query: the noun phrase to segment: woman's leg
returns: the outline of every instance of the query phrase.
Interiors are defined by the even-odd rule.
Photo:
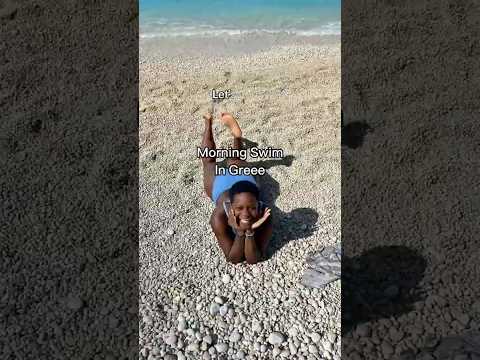
[[[242,149],[242,132],[237,122],[230,113],[225,113],[221,113],[221,121],[231,130],[233,137],[233,144],[232,148],[238,150]],[[234,164],[238,166],[246,166],[247,162],[237,157],[232,158],[227,158],[227,166]]]
[[[212,188],[215,175],[216,157],[202,157],[203,170],[203,174],[204,190],[208,196],[212,199]],[[208,113],[202,117],[205,119],[205,128],[202,140],[201,148],[216,149],[216,147],[213,136],[212,125],[213,117],[211,113]]]

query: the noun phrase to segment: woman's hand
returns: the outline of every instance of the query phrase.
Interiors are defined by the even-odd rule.
[[[236,219],[234,215],[233,209],[229,209],[231,210],[228,213],[228,223],[233,229],[237,230],[239,226]]]
[[[252,224],[251,229],[251,230],[255,230],[261,226],[267,219],[270,215],[271,211],[271,209],[267,207],[264,212],[263,216],[258,220],[254,223]]]

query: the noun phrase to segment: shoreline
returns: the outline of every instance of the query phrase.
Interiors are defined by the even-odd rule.
[[[206,56],[216,57],[243,56],[252,56],[258,53],[263,53],[284,47],[332,47],[339,46],[341,41],[341,35],[323,35],[305,36],[281,34],[250,34],[246,36],[218,37],[164,37],[140,39],[139,46],[140,63],[151,62],[157,62],[160,60],[173,57],[190,58],[196,58]]]

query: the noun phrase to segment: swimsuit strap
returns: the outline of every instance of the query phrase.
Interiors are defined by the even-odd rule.
[[[227,216],[228,218],[228,211],[226,205],[227,202],[230,203],[230,201],[223,201],[223,206],[225,213]]]

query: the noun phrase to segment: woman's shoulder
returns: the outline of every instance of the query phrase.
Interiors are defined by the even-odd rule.
[[[210,224],[213,230],[220,230],[225,229],[228,225],[228,220],[224,213],[220,209],[216,208],[215,208],[210,218]]]

